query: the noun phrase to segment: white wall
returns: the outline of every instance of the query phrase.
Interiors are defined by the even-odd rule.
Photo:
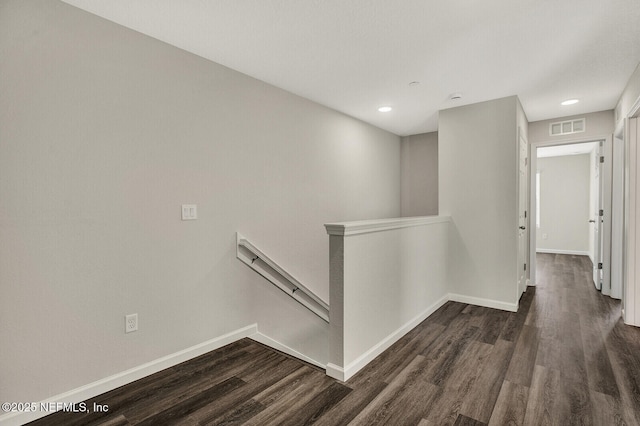
[[[447,277],[449,226],[449,218],[438,216],[345,223],[327,224],[327,230],[330,235],[331,267],[330,351],[327,373],[341,380],[346,380],[447,301],[450,288]]]
[[[326,327],[235,258],[235,231],[240,231],[324,299],[328,300],[328,242],[322,226],[325,222],[400,216],[400,138],[231,70],[59,2],[11,0],[0,3],[0,242],[0,401],[38,401],[200,343],[257,322],[260,332],[318,359],[326,358]],[[198,204],[198,221],[180,221],[181,203]],[[139,313],[140,331],[124,335],[124,314]]]
[[[518,162],[518,149],[517,129],[519,124],[526,132],[526,121],[522,122],[524,114],[520,112],[516,96],[439,111],[439,215],[451,216],[450,265],[449,279],[454,292],[477,299],[470,302],[515,310],[517,305]]]
[[[640,101],[640,64],[630,78],[621,96],[615,109],[615,117],[617,126],[627,126],[624,133],[625,143],[625,153],[627,160],[625,173],[626,179],[625,210],[625,231],[626,237],[624,251],[626,265],[625,266],[623,305],[625,312],[624,321],[628,324],[640,326],[640,285],[639,272],[640,258],[636,249],[640,238],[640,224],[638,220],[638,199],[640,199],[640,189],[638,169],[640,168],[640,152],[637,148],[640,139],[637,118],[633,120],[627,120],[633,112],[637,116],[638,112],[634,111]]]
[[[615,121],[617,127],[625,118],[627,118],[630,111],[640,96],[640,63],[638,65],[630,77],[625,88],[618,101],[614,110],[615,112]]]
[[[589,254],[590,184],[590,154],[537,158],[537,170],[540,174],[540,226],[537,230],[537,248],[539,252],[567,253],[585,255]]]
[[[427,133],[403,137],[401,144],[401,213],[403,217],[434,215],[438,215],[438,132]]]

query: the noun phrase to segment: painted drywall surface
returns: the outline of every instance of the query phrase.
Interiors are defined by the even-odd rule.
[[[329,347],[329,362],[335,365],[344,367],[344,310],[345,306],[344,289],[344,264],[345,260],[344,255],[344,236],[329,235],[330,245],[330,310],[329,314],[330,318]]]
[[[615,109],[615,119],[616,125],[619,125],[629,114],[633,106],[640,96],[640,63],[630,77],[624,90],[623,91]]]
[[[614,123],[613,110],[608,110],[593,113],[574,115],[529,123],[529,143],[555,141],[559,142],[588,141],[592,138],[599,138],[613,133],[614,129]],[[585,118],[585,131],[583,132],[566,135],[555,136],[551,136],[549,132],[549,127],[551,123],[566,121],[581,118]]]
[[[401,144],[401,213],[403,217],[438,215],[438,132],[427,133],[403,137]]]
[[[536,166],[540,175],[540,226],[537,230],[537,250],[548,252],[571,253],[586,255],[589,253],[590,186],[590,154],[553,157],[539,158]]]
[[[426,225],[344,237],[343,340],[343,353],[337,365],[347,366],[428,308],[448,293],[446,277],[447,269],[448,221]]]
[[[517,140],[517,100],[516,96],[439,111],[439,215],[452,217],[449,264],[449,280],[453,293],[511,304],[516,304],[517,280],[517,233],[518,229],[517,196],[518,185]]]
[[[400,138],[62,3],[43,1],[4,1],[0,6],[0,281],[0,401],[36,401],[64,392],[257,322],[262,331],[282,343],[319,352],[309,356],[326,357],[326,346],[303,336],[323,336],[327,333],[311,313],[301,312],[287,296],[280,296],[260,277],[235,258],[235,231],[240,231],[321,297],[328,299],[328,242],[322,224],[331,221],[400,216]],[[180,204],[198,204],[198,221],[180,221]],[[124,335],[124,314],[139,313],[139,331]]]

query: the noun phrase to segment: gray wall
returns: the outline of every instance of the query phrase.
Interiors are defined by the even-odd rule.
[[[622,120],[624,120],[628,115],[634,104],[640,96],[640,64],[638,64],[626,85],[624,90],[619,99],[615,109],[615,119],[616,125],[620,125]]]
[[[598,138],[612,134],[614,130],[614,114],[613,110],[604,111],[575,115],[539,121],[529,123],[529,143],[554,141],[563,142],[570,142],[578,140],[586,141],[590,138]],[[566,120],[585,118],[585,132],[558,136],[551,136],[549,133],[549,124]]]
[[[452,217],[452,234],[450,242],[450,275],[452,290],[458,293],[495,302],[496,307],[515,308],[517,301],[517,233],[518,227],[517,196],[518,190],[517,129],[520,124],[526,135],[526,121],[516,96],[439,111],[439,215]]]
[[[625,250],[626,266],[625,272],[626,282],[622,303],[625,313],[625,323],[640,327],[640,281],[637,277],[640,264],[640,257],[637,249],[640,239],[640,227],[637,218],[638,213],[637,202],[640,197],[640,184],[637,171],[640,167],[640,152],[637,148],[640,139],[637,118],[625,124],[625,119],[629,116],[640,100],[640,63],[631,76],[621,96],[615,109],[616,113],[616,124],[618,129],[622,128],[623,124],[628,127],[625,130],[625,145],[630,149],[628,158],[629,176],[628,186],[630,194],[626,204],[628,208],[628,219]]]
[[[322,225],[327,222],[400,216],[400,138],[231,70],[59,2],[14,0],[0,2],[0,285],[0,401],[38,401],[200,343],[256,322],[263,333],[319,359],[326,356],[326,329],[313,317],[235,258],[235,231],[240,231],[306,285],[328,301],[328,238]],[[180,221],[180,204],[198,204],[198,221]],[[140,331],[124,335],[124,314],[139,313]]]
[[[537,230],[537,247],[539,251],[563,253],[570,253],[586,255],[589,253],[590,185],[590,154],[541,158],[537,159],[537,168],[540,173],[540,226]]]
[[[438,215],[438,132],[427,133],[403,137],[401,144],[401,213],[403,217],[434,215]]]

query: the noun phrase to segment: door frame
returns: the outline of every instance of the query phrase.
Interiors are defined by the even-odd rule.
[[[638,151],[637,142],[640,138],[638,134],[633,135],[635,140],[631,141],[632,132],[629,125],[631,118],[640,121],[640,97],[638,97],[628,113],[623,117],[616,127],[616,135],[622,135],[625,147],[625,154],[624,199],[625,203],[624,216],[624,230],[623,281],[622,314],[625,324],[640,326],[640,284],[638,280],[638,252],[637,248],[640,238],[638,230],[640,223],[638,216],[640,212],[638,200],[638,180],[640,161],[638,161]]]
[[[628,153],[625,152],[624,120],[616,126],[612,141],[612,157],[614,165],[619,163],[623,167],[615,167],[612,169],[611,184],[611,202],[612,206],[611,221],[611,256],[610,260],[611,274],[611,278],[610,297],[618,299],[624,299],[625,258],[626,254],[625,241],[627,240],[625,226],[626,221],[625,212],[628,202],[628,197],[625,192],[629,185],[625,182],[625,171],[627,164]]]
[[[536,257],[537,235],[532,228],[536,223],[537,216],[536,189],[537,149],[543,147],[566,145],[604,141],[605,149],[605,161],[611,162],[611,156],[607,148],[612,146],[612,135],[597,135],[587,138],[580,138],[557,141],[549,140],[545,141],[533,142],[529,144],[529,175],[530,189],[529,193],[530,197],[529,204],[530,208],[529,217],[529,221],[531,232],[529,232],[529,277],[530,281],[529,285],[536,285]],[[608,251],[610,259],[611,245],[611,231],[610,226],[604,226],[605,231],[603,236],[605,239],[605,255]],[[610,277],[609,266],[610,262],[606,262],[604,266],[606,269],[602,272],[605,277]],[[608,193],[608,199],[611,200],[611,188],[605,184],[605,201]],[[605,211],[605,224],[610,223],[611,212]],[[606,159],[608,155],[609,160]]]
[[[518,231],[518,241],[517,256],[518,268],[517,301],[525,291],[530,283],[530,253],[528,253],[531,230],[531,222],[529,209],[529,199],[528,195],[529,187],[529,170],[531,166],[530,161],[530,146],[528,142],[527,134],[518,125],[518,223],[519,227],[524,225],[524,229],[520,228]],[[524,171],[523,182],[520,181],[520,168],[523,164],[521,146],[521,140],[525,146]],[[525,206],[521,206],[521,200]],[[525,216],[521,218],[521,213]],[[523,240],[521,246],[521,239]],[[521,207],[523,207],[523,213]]]

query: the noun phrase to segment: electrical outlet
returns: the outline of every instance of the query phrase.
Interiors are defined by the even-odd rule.
[[[125,316],[125,333],[128,333],[133,332],[138,330],[138,315],[137,313],[135,314],[130,314]]]

